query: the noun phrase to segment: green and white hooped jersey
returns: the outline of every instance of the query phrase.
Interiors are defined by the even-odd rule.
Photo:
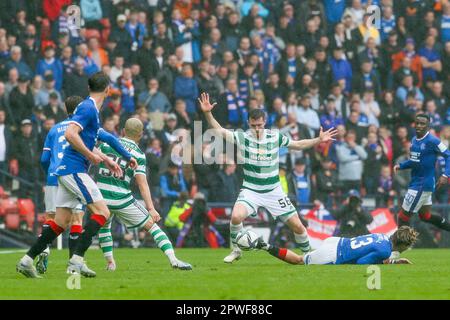
[[[280,147],[287,147],[290,143],[290,139],[276,131],[274,131],[265,128],[262,139],[257,139],[250,130],[246,131],[235,131],[233,134],[234,140],[237,145],[241,163],[243,162],[243,171],[244,175],[242,188],[248,189],[260,193],[270,192],[280,185],[279,174],[279,151]]]
[[[138,174],[146,175],[146,157],[135,142],[126,138],[120,138],[119,141],[131,154],[137,161],[138,167],[134,170],[130,168],[128,162],[124,159],[111,147],[105,143],[101,144],[99,148],[101,151],[114,161],[119,164],[123,171],[123,176],[119,178],[114,177],[110,170],[101,162],[96,178],[97,184],[107,204],[110,209],[122,209],[131,204],[134,200],[130,187],[130,183],[133,177]]]

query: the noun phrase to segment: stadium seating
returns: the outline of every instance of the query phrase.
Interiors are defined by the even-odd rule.
[[[18,212],[20,216],[20,221],[22,222],[26,222],[27,225],[29,229],[32,229],[35,218],[35,206],[32,200],[30,199],[19,199],[17,200]]]
[[[14,214],[10,214],[6,215],[5,220],[5,224],[7,229],[14,230],[18,230],[20,226],[20,215],[17,213],[12,213]]]

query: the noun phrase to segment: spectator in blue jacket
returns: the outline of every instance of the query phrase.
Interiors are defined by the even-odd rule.
[[[198,88],[196,80],[193,77],[193,70],[191,64],[185,62],[182,67],[182,75],[175,78],[174,89],[175,98],[184,100],[186,104],[186,108],[189,115],[192,120],[196,112],[196,103],[198,96]]]
[[[333,51],[333,56],[330,60],[329,63],[331,67],[333,81],[336,82],[343,79],[345,80],[345,90],[347,93],[351,91],[351,86],[353,74],[351,65],[345,57],[342,47],[336,47]]]
[[[344,0],[324,0],[325,15],[326,15],[328,25],[329,29],[327,30],[334,30],[335,23],[336,24],[340,22],[346,6],[346,1]]]
[[[95,73],[99,71],[100,71],[97,65],[93,59],[88,56],[88,48],[87,44],[83,43],[79,45],[78,50],[78,58],[82,59],[84,62],[84,70],[85,74],[89,77]]]
[[[17,46],[12,46],[11,51],[10,60],[6,63],[5,68],[7,74],[10,70],[14,68],[18,70],[19,76],[22,76],[26,78],[31,79],[33,75],[33,73],[31,69],[22,59],[22,51],[21,47]]]
[[[309,175],[306,171],[306,162],[304,158],[299,158],[295,161],[294,170],[287,178],[288,182],[289,198],[295,201],[297,206],[301,206],[310,202],[311,190],[311,183]]]
[[[56,90],[60,91],[62,87],[63,79],[63,72],[64,72],[62,63],[59,59],[55,58],[55,49],[51,46],[47,46],[44,50],[44,58],[39,60],[37,64],[36,70],[36,74],[40,75],[44,77],[49,73],[51,73],[55,80],[55,86]]]
[[[160,185],[162,196],[162,214],[165,216],[168,212],[173,203],[173,202],[177,200],[181,192],[186,192],[188,191],[186,182],[183,175],[181,168],[170,160],[167,172],[160,177]]]
[[[119,77],[117,81],[117,86],[121,93],[121,103],[123,111],[130,115],[135,111],[135,89],[132,77],[131,68],[124,68],[122,76]]]

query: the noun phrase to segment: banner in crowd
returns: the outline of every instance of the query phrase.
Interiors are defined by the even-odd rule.
[[[300,211],[300,212],[308,222],[308,232],[310,239],[311,246],[315,248],[319,247],[326,238],[333,236],[334,233],[337,226],[337,221],[333,219],[332,215],[324,208],[312,209],[311,210],[305,209]],[[372,233],[382,233],[389,236],[394,233],[397,228],[393,215],[387,208],[381,208],[370,212],[373,218],[373,222],[367,226],[369,231]]]

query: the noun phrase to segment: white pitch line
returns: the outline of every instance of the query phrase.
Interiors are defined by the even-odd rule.
[[[4,251],[0,251],[0,254],[9,254],[18,253],[27,252],[27,250],[25,249],[21,249],[23,250],[16,250]]]

